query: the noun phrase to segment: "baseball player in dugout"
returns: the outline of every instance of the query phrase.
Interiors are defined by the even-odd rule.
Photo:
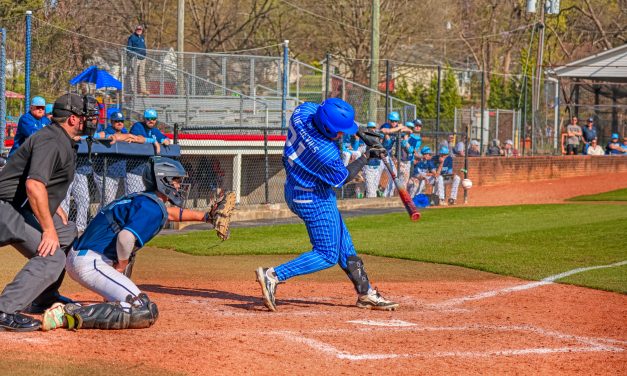
[[[76,236],[76,228],[60,207],[75,173],[77,147],[72,138],[86,134],[92,134],[95,129],[87,125],[86,119],[85,98],[75,94],[65,94],[56,100],[53,107],[53,124],[38,131],[24,142],[10,159],[0,174],[0,246],[11,245],[29,260],[11,282],[5,287],[0,297],[0,330],[13,331],[31,331],[39,329],[42,322],[18,312],[42,313],[39,309],[47,308],[57,301],[69,301],[57,292],[62,282],[67,250]]]
[[[74,303],[64,304],[58,302],[44,313],[41,327],[45,331],[61,328],[76,329],[136,329],[150,327],[158,319],[158,307],[130,280],[136,252],[160,232],[167,221],[190,221],[211,223],[221,239],[226,240],[229,235],[230,218],[235,205],[235,193],[228,192],[212,201],[209,212],[183,209],[189,188],[185,181],[187,174],[180,162],[164,157],[156,156],[150,158],[143,171],[143,181],[147,191],[127,195],[109,204],[100,211],[73,245],[67,257],[66,268],[69,275],[84,287],[101,295],[106,302],[83,306]],[[173,205],[165,207],[168,202]]]
[[[275,299],[277,285],[295,276],[313,273],[339,264],[353,284],[358,295],[357,306],[361,308],[381,310],[393,310],[399,307],[397,303],[385,299],[371,286],[362,261],[357,255],[351,237],[338,209],[334,188],[338,188],[352,180],[367,163],[369,159],[381,159],[387,154],[380,142],[370,145],[364,140],[368,146],[365,153],[345,167],[342,162],[340,151],[336,142],[346,134],[351,135],[357,133],[358,127],[354,120],[354,111],[351,105],[338,98],[330,98],[319,104],[305,102],[296,108],[291,118],[284,150],[283,161],[286,173],[286,180],[284,190],[285,200],[292,212],[304,221],[312,244],[312,250],[284,264],[271,268],[257,268],[256,277],[261,287],[265,306],[272,311],[278,310]]]

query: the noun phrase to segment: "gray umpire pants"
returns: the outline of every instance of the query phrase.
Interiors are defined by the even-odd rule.
[[[43,304],[51,301],[58,290],[63,280],[66,254],[77,235],[76,227],[72,221],[65,225],[57,214],[53,217],[61,248],[55,251],[54,255],[42,257],[37,254],[37,249],[41,240],[42,230],[34,215],[29,212],[20,212],[8,203],[0,200],[0,246],[11,245],[29,260],[10,283],[5,287],[0,297],[0,312],[12,314],[29,306],[32,301]]]

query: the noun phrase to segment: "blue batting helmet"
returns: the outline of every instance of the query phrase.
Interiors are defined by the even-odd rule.
[[[396,122],[400,121],[400,116],[398,112],[394,111],[389,113],[388,118],[389,121],[396,121]]]
[[[144,113],[144,119],[148,120],[149,119],[157,119],[158,115],[157,116],[157,111],[154,109],[146,109]]]
[[[124,121],[125,119],[123,113],[122,113],[118,111],[111,113],[110,120],[112,122],[120,121]]]
[[[376,124],[374,121],[371,121],[367,123],[367,128],[376,128],[377,125]]]
[[[442,146],[439,150],[439,154],[445,154],[443,155],[449,154],[449,150],[448,147],[444,146]]]
[[[414,128],[415,126],[413,122],[409,121],[407,122],[405,122],[405,126],[409,128]]]
[[[358,125],[354,122],[354,110],[351,105],[339,98],[331,98],[322,102],[315,113],[313,122],[317,129],[327,138],[333,139],[337,137],[338,131],[348,135],[352,135],[356,133],[358,129]]]
[[[432,152],[429,146],[424,146],[420,151],[421,154],[431,154]]]

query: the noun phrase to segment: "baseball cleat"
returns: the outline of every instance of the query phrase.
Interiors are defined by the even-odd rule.
[[[267,308],[274,312],[277,310],[275,300],[276,287],[279,282],[275,277],[271,277],[267,275],[268,268],[259,267],[256,271],[256,278],[257,282],[261,285],[264,304]]]
[[[371,289],[368,294],[361,295],[358,297],[356,305],[360,308],[375,310],[391,311],[396,310],[399,306],[399,304],[385,299],[379,293],[376,289]]]
[[[28,332],[38,330],[42,323],[38,320],[22,314],[18,313],[11,314],[0,312],[0,331],[24,332]]]
[[[42,319],[42,324],[41,329],[44,331],[48,331],[53,330],[59,328],[65,327],[65,311],[64,309],[65,305],[61,303],[54,303],[51,307],[44,312]]]
[[[456,200],[451,198],[448,200],[448,204],[451,205],[451,206],[456,204]]]

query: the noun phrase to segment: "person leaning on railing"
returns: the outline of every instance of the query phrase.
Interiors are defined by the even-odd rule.
[[[156,127],[158,116],[157,111],[153,109],[146,109],[143,114],[144,120],[136,122],[130,129],[130,134],[136,136],[137,138],[136,142],[140,143],[153,144],[155,148],[155,154],[160,154],[161,144],[166,145],[166,146],[171,144],[171,140],[166,136]],[[129,164],[127,176],[127,190],[129,193],[145,191],[145,189],[142,177],[144,165],[142,164]]]

